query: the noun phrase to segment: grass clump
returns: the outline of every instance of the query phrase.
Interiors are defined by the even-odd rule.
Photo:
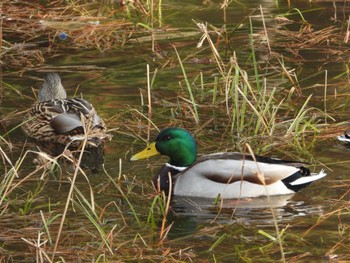
[[[181,58],[175,47],[175,54],[183,80],[179,82],[178,95],[173,98],[156,98],[153,107],[161,105],[169,110],[170,116],[174,116],[167,126],[176,125],[176,118],[183,118],[184,122],[180,124],[191,130],[194,122],[198,128],[194,133],[200,134],[203,129],[210,129],[212,133],[224,134],[217,138],[225,140],[231,137],[232,147],[227,146],[225,150],[234,150],[241,149],[245,143],[249,143],[257,153],[264,153],[273,147],[279,147],[283,145],[300,153],[304,153],[313,147],[313,142],[320,130],[328,124],[327,121],[333,118],[321,109],[312,106],[311,101],[317,99],[314,95],[304,95],[300,89],[299,82],[287,69],[280,57],[272,57],[268,63],[272,66],[261,69],[261,63],[257,62],[255,46],[251,37],[251,53],[250,60],[245,64],[239,62],[235,54],[226,61],[212,38],[212,32],[208,30],[208,25],[201,23],[196,23],[202,34],[197,47],[206,50],[211,50],[211,61],[217,66],[213,69],[188,74],[185,63],[192,57]],[[282,79],[283,87],[270,83],[275,83]],[[285,89],[286,81],[290,81],[289,88]],[[148,92],[152,92],[156,88],[152,87]],[[225,142],[215,141],[220,145]],[[306,139],[310,143],[303,143]],[[156,115],[154,113],[147,116]]]

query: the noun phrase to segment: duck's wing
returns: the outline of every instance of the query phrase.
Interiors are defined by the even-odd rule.
[[[84,130],[88,132],[88,140],[94,141],[94,144],[99,144],[99,139],[110,138],[106,133],[106,126],[93,107],[89,102],[79,98],[73,98],[71,99],[58,99],[36,103],[32,108],[26,117],[26,120],[22,126],[24,131],[28,136],[40,141],[51,141],[63,144],[69,143],[73,140],[81,140],[85,138]]]
[[[80,105],[75,105],[76,102],[72,99],[67,99],[63,100],[59,99],[54,100],[41,102],[34,105],[30,113],[33,118],[31,122],[33,124],[41,124],[42,129],[46,129],[46,133],[65,134],[70,134],[73,130],[80,129],[79,132],[83,132],[82,127],[82,122],[81,118],[86,115],[87,115],[85,106],[84,111],[80,112]],[[75,134],[78,132],[74,132]]]
[[[102,119],[97,113],[92,104],[85,100],[80,98],[74,98],[70,99],[67,99],[66,102],[68,106],[67,113],[74,114],[80,117],[82,115],[88,120],[92,122],[92,127],[105,128],[105,125]]]
[[[70,99],[60,100],[55,100],[44,102],[39,104],[37,112],[44,116],[49,122],[54,131],[59,134],[72,133],[74,134],[79,133],[83,133],[83,121],[86,125],[89,122],[91,122],[93,128],[97,126],[105,128],[105,125],[102,120],[97,114],[93,106],[87,101],[83,99],[79,98],[74,98]],[[77,129],[79,129],[78,132],[72,132]]]
[[[302,165],[294,162],[287,162],[277,159],[262,157],[256,157],[256,162],[251,155],[244,155],[240,153],[217,153],[215,154],[205,155],[199,158],[196,163],[185,170],[182,174],[194,174],[197,176],[211,180],[218,183],[233,183],[239,181],[246,181],[257,184],[270,184],[284,179],[295,173],[300,172]],[[309,171],[306,167],[304,173],[309,173]]]
[[[298,167],[300,167],[308,163],[292,160],[286,160],[275,158],[256,155],[253,156],[249,154],[244,154],[237,152],[218,152],[220,153],[215,153],[211,154],[203,155],[198,158],[198,162],[205,160],[212,159],[221,159],[234,160],[238,160],[255,161],[259,163],[276,164],[293,166]]]
[[[63,113],[54,117],[50,123],[51,126],[55,131],[56,132],[60,134],[68,133],[75,129],[82,128],[82,124],[81,119],[76,115],[78,114],[71,114]]]

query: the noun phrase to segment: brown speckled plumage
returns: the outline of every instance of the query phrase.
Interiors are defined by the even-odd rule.
[[[100,142],[108,137],[106,133],[106,127],[102,119],[97,114],[92,105],[88,102],[79,98],[74,98],[70,99],[58,99],[35,103],[26,116],[25,121],[22,127],[25,133],[30,137],[36,140],[41,141],[54,142],[66,145],[69,144],[74,147],[78,147],[84,138],[84,122],[87,133],[87,145],[98,146]]]

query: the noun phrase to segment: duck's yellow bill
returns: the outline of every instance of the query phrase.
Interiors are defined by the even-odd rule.
[[[132,161],[144,159],[161,154],[156,150],[155,143],[154,141],[153,143],[149,144],[145,149],[137,153],[131,157],[130,161]]]

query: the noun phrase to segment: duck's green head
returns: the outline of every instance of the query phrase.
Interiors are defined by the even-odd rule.
[[[168,163],[175,166],[185,167],[189,166],[195,162],[197,154],[197,149],[195,141],[191,134],[187,131],[183,129],[179,128],[167,128],[159,133],[154,142],[149,145],[142,151],[132,156],[131,160],[138,160],[147,158],[159,154],[168,156],[170,159]]]

